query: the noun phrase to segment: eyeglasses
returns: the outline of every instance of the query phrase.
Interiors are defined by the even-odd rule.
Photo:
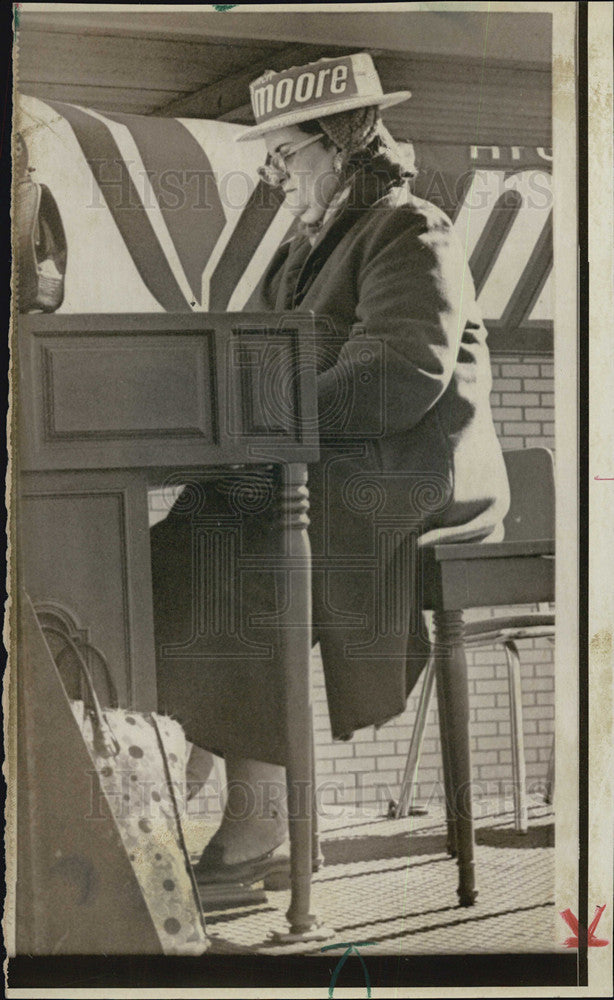
[[[268,155],[265,165],[259,167],[257,171],[260,178],[272,187],[277,187],[288,177],[288,173],[286,163],[289,158],[299,151],[316,142],[324,137],[324,133],[318,133],[292,146],[283,153],[277,151]]]

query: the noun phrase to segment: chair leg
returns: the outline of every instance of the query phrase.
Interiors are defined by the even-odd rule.
[[[447,718],[446,701],[440,674],[436,671],[436,689],[443,773],[446,817],[447,836],[446,851],[452,857],[457,857],[456,819],[453,803],[453,786],[449,742],[449,726]]]
[[[464,644],[464,626],[462,610],[439,610],[434,612],[435,644],[435,659],[438,681],[441,685],[442,699],[445,704],[445,720],[452,787],[452,803],[456,824],[456,840],[459,877],[458,894],[460,906],[473,906],[477,895],[475,884],[474,838],[471,779],[471,760],[469,730],[469,700],[467,666]]]
[[[526,773],[522,705],[520,666],[519,654],[516,644],[513,640],[508,640],[504,645],[507,660],[510,712],[511,747],[513,779],[514,818],[516,831],[525,834],[528,830],[528,814],[526,792]]]
[[[409,748],[403,778],[401,783],[398,802],[394,814],[395,819],[407,816],[410,806],[418,768],[427,720],[431,702],[435,677],[435,669],[434,660],[431,656],[424,672],[424,677]]]

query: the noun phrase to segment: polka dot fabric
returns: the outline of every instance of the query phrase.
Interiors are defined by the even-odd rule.
[[[95,750],[94,729],[96,723],[80,702],[73,702],[72,707],[100,780],[101,787],[115,820],[157,932],[164,953],[170,955],[198,955],[207,950],[207,941],[201,908],[191,874],[181,828],[181,812],[184,795],[188,751],[184,734],[180,724],[167,717],[142,715],[123,709],[104,709],[104,716],[120,750],[113,757],[103,757]]]

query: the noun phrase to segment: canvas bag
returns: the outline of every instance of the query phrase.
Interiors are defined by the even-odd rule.
[[[182,728],[174,719],[154,713],[142,713],[122,708],[101,708],[83,653],[87,651],[87,643],[80,649],[74,639],[52,626],[44,625],[42,630],[61,639],[63,644],[55,656],[57,667],[68,654],[81,672],[87,695],[87,699],[72,699],[70,703],[107,802],[113,815],[164,953],[170,955],[198,955],[207,950],[208,943],[200,899],[186,848],[176,790],[184,788],[188,747]]]

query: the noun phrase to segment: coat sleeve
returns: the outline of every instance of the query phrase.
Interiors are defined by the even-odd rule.
[[[469,304],[474,304],[473,286],[461,247],[447,218],[437,211],[432,217],[398,208],[388,216],[364,246],[357,268],[357,320],[343,346],[335,365],[318,375],[318,401],[321,436],[382,436],[413,428],[442,395],[452,378]]]

